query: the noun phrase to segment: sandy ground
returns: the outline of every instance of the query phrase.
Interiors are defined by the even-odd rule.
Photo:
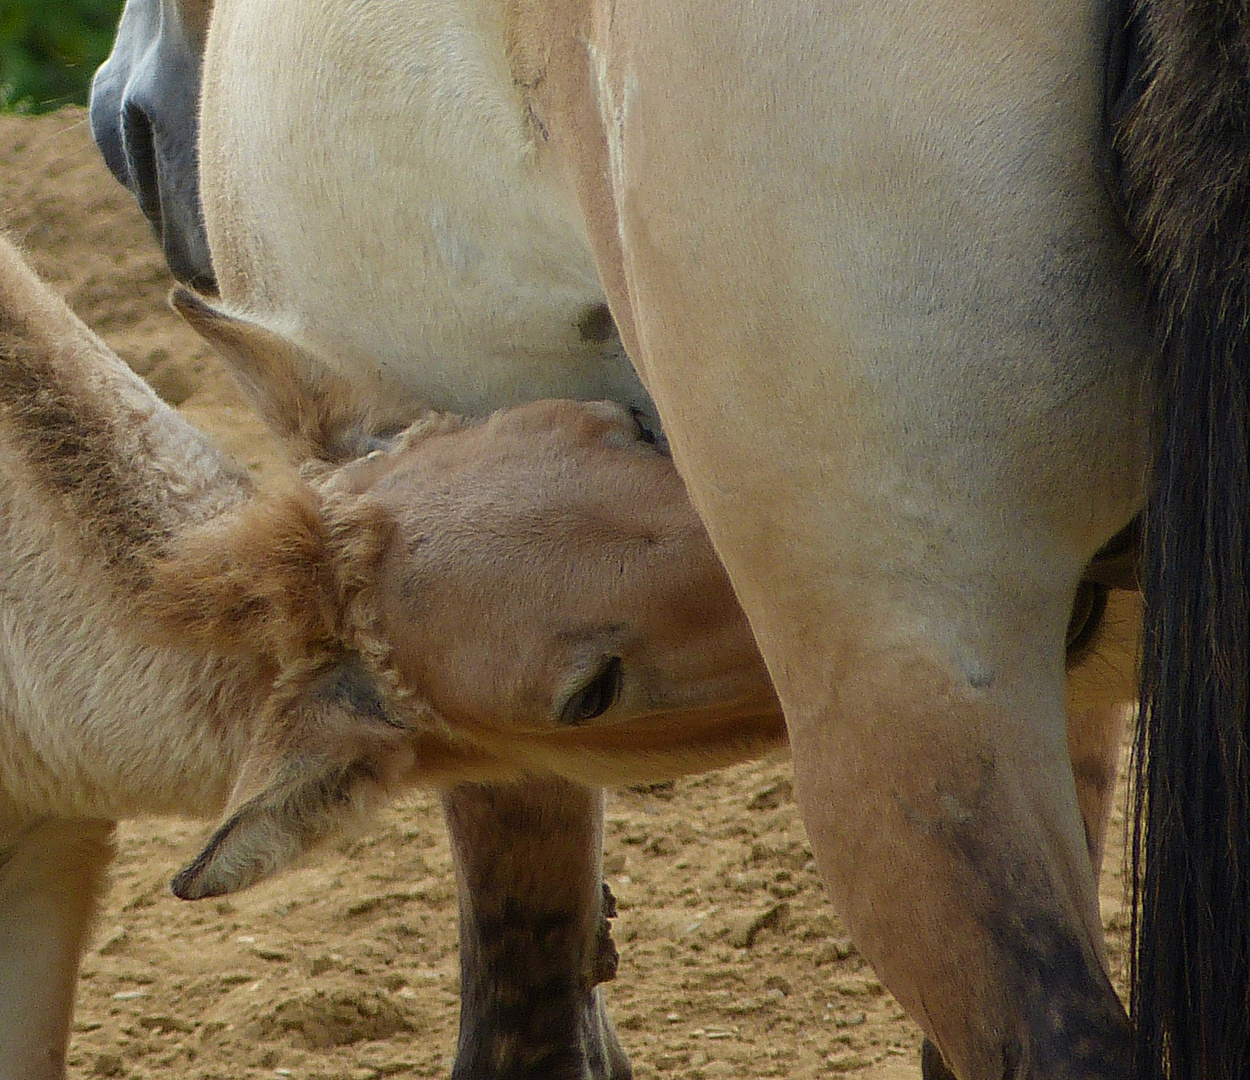
[[[457,1026],[458,974],[452,868],[435,796],[422,792],[381,817],[369,835],[324,854],[305,868],[227,901],[186,904],[171,897],[166,883],[206,831],[201,823],[145,820],[125,824],[108,904],[83,967],[70,1058],[70,1077],[353,1080],[448,1076]],[[646,791],[612,791],[607,816],[606,871],[621,908],[614,930],[623,961],[608,998],[639,1079],[851,1075],[868,1080],[917,1078],[920,1034],[862,960],[824,897],[791,793],[789,765],[777,761],[747,765]],[[68,111],[40,118],[0,117],[0,215],[39,269],[140,374],[253,468],[270,459],[264,435],[207,349],[163,304],[170,283],[155,245],[128,195],[110,179],[92,147],[84,113]],[[1123,979],[1126,921],[1123,902],[1122,813],[1117,811],[1101,894],[1113,965]]]

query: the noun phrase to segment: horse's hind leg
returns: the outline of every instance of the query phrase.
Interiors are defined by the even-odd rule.
[[[1095,879],[1099,880],[1102,869],[1108,830],[1113,810],[1119,760],[1119,752],[1130,706],[1127,702],[1088,707],[1069,714],[1068,737],[1078,801],[1081,810],[1087,844]]]
[[[964,1080],[1123,1080],[1129,1070],[1129,1022],[1105,972],[1097,894],[1066,741],[1063,690],[1064,631],[1084,565],[1138,506],[1146,449],[1148,333],[1129,255],[1098,172],[1106,11],[1092,0],[920,5],[901,0],[814,5],[718,5],[705,0],[618,0],[598,23],[573,126],[602,128],[602,140],[576,139],[582,200],[620,330],[660,410],[679,470],[743,604],[785,709],[795,761],[796,793],[819,867],[860,949]]]
[[[453,1077],[462,1080],[627,1080],[632,1071],[608,1018],[598,984],[615,976],[616,953],[608,931],[609,906],[602,884],[602,794],[561,780],[543,779],[507,786],[459,785],[444,796],[444,807],[451,836],[459,889],[462,986],[461,1027]]]
[[[1069,654],[1066,702],[1068,748],[1096,880],[1101,874],[1107,834],[1113,808],[1121,749],[1127,720],[1136,697],[1139,642],[1141,621],[1141,596],[1136,592],[1113,588],[1094,637],[1078,657]]]
[[[1067,742],[1086,839],[1095,880],[1100,877],[1110,819],[1113,810],[1120,751],[1128,714],[1136,691],[1135,680],[1140,617],[1140,594],[1114,589],[1094,635],[1076,655],[1069,649],[1067,691]],[[934,1044],[926,1038],[921,1054],[923,1080],[955,1080]]]
[[[1015,718],[1025,710],[996,707],[992,695],[964,690],[919,649],[859,658],[840,685],[837,715],[791,708],[797,794],[817,859],[860,946],[896,995],[923,1025],[963,1080],[1114,1078],[1127,1076],[1128,1024],[1104,971],[1096,895],[1059,722],[1050,731]],[[900,673],[897,682],[880,672]]]
[[[65,1057],[79,961],[113,853],[112,823],[43,819],[0,838],[0,1080],[57,1080],[65,1075]]]
[[[1127,702],[1106,702],[1099,704],[1089,704],[1068,713],[1068,743],[1089,854],[1096,881],[1100,876],[1108,828],[1114,803],[1119,753],[1129,707]],[[923,1080],[956,1080],[934,1044],[925,1038],[921,1059]]]

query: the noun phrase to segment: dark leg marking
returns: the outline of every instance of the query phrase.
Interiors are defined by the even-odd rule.
[[[83,542],[92,544],[131,586],[145,579],[145,559],[159,549],[169,533],[150,497],[151,479],[140,465],[136,466],[128,441],[134,436],[119,429],[125,419],[105,414],[87,387],[77,387],[64,377],[62,368],[74,369],[82,364],[60,363],[59,347],[50,343],[20,341],[27,328],[19,321],[0,316],[0,336],[19,341],[0,345],[0,415],[16,434],[14,442],[32,476],[44,487],[55,505],[65,506],[73,520],[90,524],[82,529]]]
[[[609,927],[615,904],[601,880],[600,794],[563,781],[543,780],[507,787],[462,785],[445,794],[444,805],[456,860],[459,890],[462,988],[460,1033],[453,1080],[629,1080],[633,1072],[611,1026],[598,984],[614,977],[618,958]]]
[[[1065,924],[1048,901],[1051,891],[1026,858],[990,851],[984,839],[959,823],[941,829],[939,835],[973,867],[984,888],[973,901],[981,910],[981,922],[994,942],[1003,965],[1003,979],[1020,1011],[1016,1033],[1007,1032],[1003,1050],[1003,1080],[1044,1077],[1048,1080],[1108,1080],[1130,1076],[1132,1046],[1128,1018],[1093,951],[1083,943],[1076,927]]]
[[[923,1042],[921,1056],[922,1080],[957,1080],[946,1064],[935,1044],[926,1037]]]

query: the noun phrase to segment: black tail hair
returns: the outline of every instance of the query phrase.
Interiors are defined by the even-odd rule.
[[[1134,1076],[1140,1080],[1233,1080],[1250,1076],[1250,587],[1250,140],[1250,10],[1242,0],[1140,0],[1129,26],[1128,69],[1113,108],[1124,202],[1145,262],[1159,330],[1157,447],[1146,519],[1142,577],[1145,600],[1141,710],[1135,753],[1133,1018],[1135,1033]]]

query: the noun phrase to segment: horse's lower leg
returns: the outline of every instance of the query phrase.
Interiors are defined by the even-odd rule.
[[[1127,704],[1105,704],[1085,708],[1069,715],[1068,730],[1069,748],[1090,858],[1096,881],[1101,871],[1108,827],[1113,808],[1118,766],[1119,749],[1123,736]],[[925,1038],[921,1058],[923,1080],[956,1080],[934,1043]]]
[[[1078,801],[1081,811],[1092,868],[1096,881],[1100,878],[1109,825],[1114,804],[1120,744],[1123,738],[1128,706],[1122,704],[1088,708],[1069,716],[1068,737]]]
[[[1140,595],[1114,590],[1095,636],[1078,658],[1069,653],[1067,689],[1067,743],[1095,881],[1100,877],[1118,775],[1119,755],[1128,714],[1136,690],[1137,644],[1140,631]],[[924,1080],[956,1080],[934,1044],[925,1038],[920,1061]]]
[[[1141,594],[1113,589],[1095,635],[1078,658],[1069,654],[1066,701],[1068,748],[1096,880],[1100,874],[1118,775],[1120,750],[1130,709],[1137,695],[1138,652],[1141,627]]]
[[[105,880],[106,869],[113,856],[112,822],[70,822],[48,819],[0,838],[0,1080],[59,1080],[65,1075],[67,1042],[79,961]]]
[[[1104,971],[1095,891],[1071,773],[1065,759],[1059,702],[1034,701],[1031,713],[1055,713],[1023,721],[994,694],[964,684],[919,655],[864,658],[840,684],[831,710],[789,709],[798,797],[818,861],[861,948],[906,1008],[921,1021],[961,1080],[1108,1080],[1127,1076],[1130,1029]],[[929,1070],[938,1068],[939,1056],[929,1053]]]
[[[632,1074],[608,1017],[598,984],[615,976],[616,955],[606,920],[613,912],[601,881],[602,793],[551,778],[502,787],[462,785],[445,794],[444,807],[453,846],[460,897],[461,1025],[453,1077],[457,1080],[625,1080]]]
[[[1108,703],[1091,705],[1068,714],[1068,744],[1091,863],[1096,881],[1101,871],[1108,827],[1114,803],[1119,753],[1128,705]],[[923,1080],[956,1080],[934,1044],[925,1038],[921,1058]]]

